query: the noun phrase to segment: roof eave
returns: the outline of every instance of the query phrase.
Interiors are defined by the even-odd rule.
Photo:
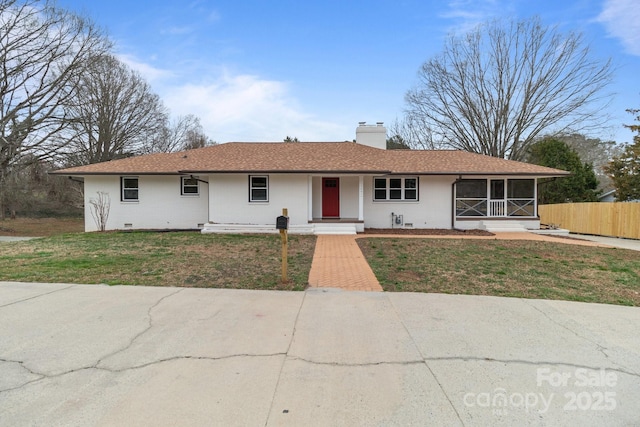
[[[63,170],[55,171],[47,172],[51,175],[68,176],[106,176],[115,176],[138,175],[181,175],[181,172],[144,172],[128,171],[94,172],[66,172]]]
[[[553,174],[552,173],[534,172],[494,172],[472,171],[464,171],[450,172],[446,171],[436,172],[426,172],[391,172],[390,175],[412,175],[435,176],[512,176],[526,176],[542,178],[561,177],[570,175],[570,172]]]
[[[179,174],[231,174],[235,173],[258,174],[391,174],[391,171],[381,170],[180,170]]]

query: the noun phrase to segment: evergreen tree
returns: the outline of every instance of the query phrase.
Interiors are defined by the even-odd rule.
[[[540,181],[538,196],[540,204],[547,204],[571,202],[582,202],[597,201],[598,191],[597,192],[598,181],[591,163],[582,163],[578,154],[565,143],[555,139],[545,139],[531,146],[529,155],[529,163],[570,171],[571,175],[561,178]]]
[[[411,148],[406,142],[401,135],[395,135],[386,139],[386,148],[389,149],[411,149]]]
[[[604,168],[605,172],[610,176],[616,189],[616,201],[623,201],[640,200],[640,125],[624,125],[628,128],[637,133],[633,138],[633,143],[626,146],[624,151],[621,155],[614,157],[610,163]],[[636,115],[636,121],[640,122],[640,109],[626,110],[632,114]]]

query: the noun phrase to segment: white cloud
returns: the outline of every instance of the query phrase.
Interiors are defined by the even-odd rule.
[[[189,26],[171,26],[167,28],[162,30],[161,33],[165,34],[174,35],[182,35],[189,34],[194,32],[194,28],[193,28]]]
[[[341,140],[352,136],[353,130],[344,128],[335,124],[317,120],[311,115],[302,111],[295,98],[290,95],[286,84],[278,81],[266,80],[250,75],[232,75],[228,72],[224,72],[216,80],[205,84],[190,83],[166,87],[162,96],[165,103],[175,115],[195,114],[199,117],[207,135],[218,142],[241,141],[280,141],[288,135],[304,141]]]
[[[153,84],[154,82],[173,77],[174,73],[170,70],[166,70],[154,67],[147,63],[141,61],[131,55],[119,54],[116,55],[118,59],[131,68],[139,72],[149,83]]]
[[[602,23],[605,27],[610,36],[614,37],[619,39],[625,48],[630,54],[640,56],[640,9],[636,0],[605,0],[602,11],[596,20]]]
[[[118,58],[137,71],[151,84],[173,116],[193,114],[199,117],[207,136],[218,142],[243,141],[247,142],[262,141],[281,141],[287,136],[296,137],[302,141],[339,141],[347,139],[353,139],[356,123],[337,123],[318,120],[314,115],[307,112],[290,92],[289,86],[284,82],[273,80],[267,80],[255,75],[233,73],[225,68],[208,68],[206,75],[214,76],[202,83],[203,68],[201,63],[192,70],[184,69],[177,70],[162,69],[142,61],[133,56],[120,54]]]
[[[466,33],[485,21],[503,16],[507,16],[513,14],[513,5],[509,2],[490,0],[450,0],[447,4],[448,10],[444,13],[440,14],[440,17],[448,19],[454,22],[449,29],[450,32],[461,33]]]

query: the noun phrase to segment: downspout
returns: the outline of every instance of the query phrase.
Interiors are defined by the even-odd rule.
[[[459,175],[457,179],[452,183],[452,200],[451,221],[451,229],[455,229],[455,188],[456,184],[462,181],[462,175]]]

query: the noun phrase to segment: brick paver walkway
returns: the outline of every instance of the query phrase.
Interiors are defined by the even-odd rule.
[[[326,287],[339,288],[347,290],[372,291],[379,291],[383,290],[356,242],[357,238],[375,237],[396,238],[438,238],[469,239],[504,240],[526,240],[547,241],[575,245],[609,247],[610,246],[583,240],[562,238],[525,232],[498,233],[494,236],[471,236],[409,235],[391,235],[387,234],[375,235],[370,234],[364,235],[322,235],[318,236],[309,277],[309,287]]]
[[[347,290],[374,291],[381,291],[383,290],[357,244],[355,235],[318,235],[315,250],[309,277],[309,286],[314,287],[324,287],[341,288]]]

